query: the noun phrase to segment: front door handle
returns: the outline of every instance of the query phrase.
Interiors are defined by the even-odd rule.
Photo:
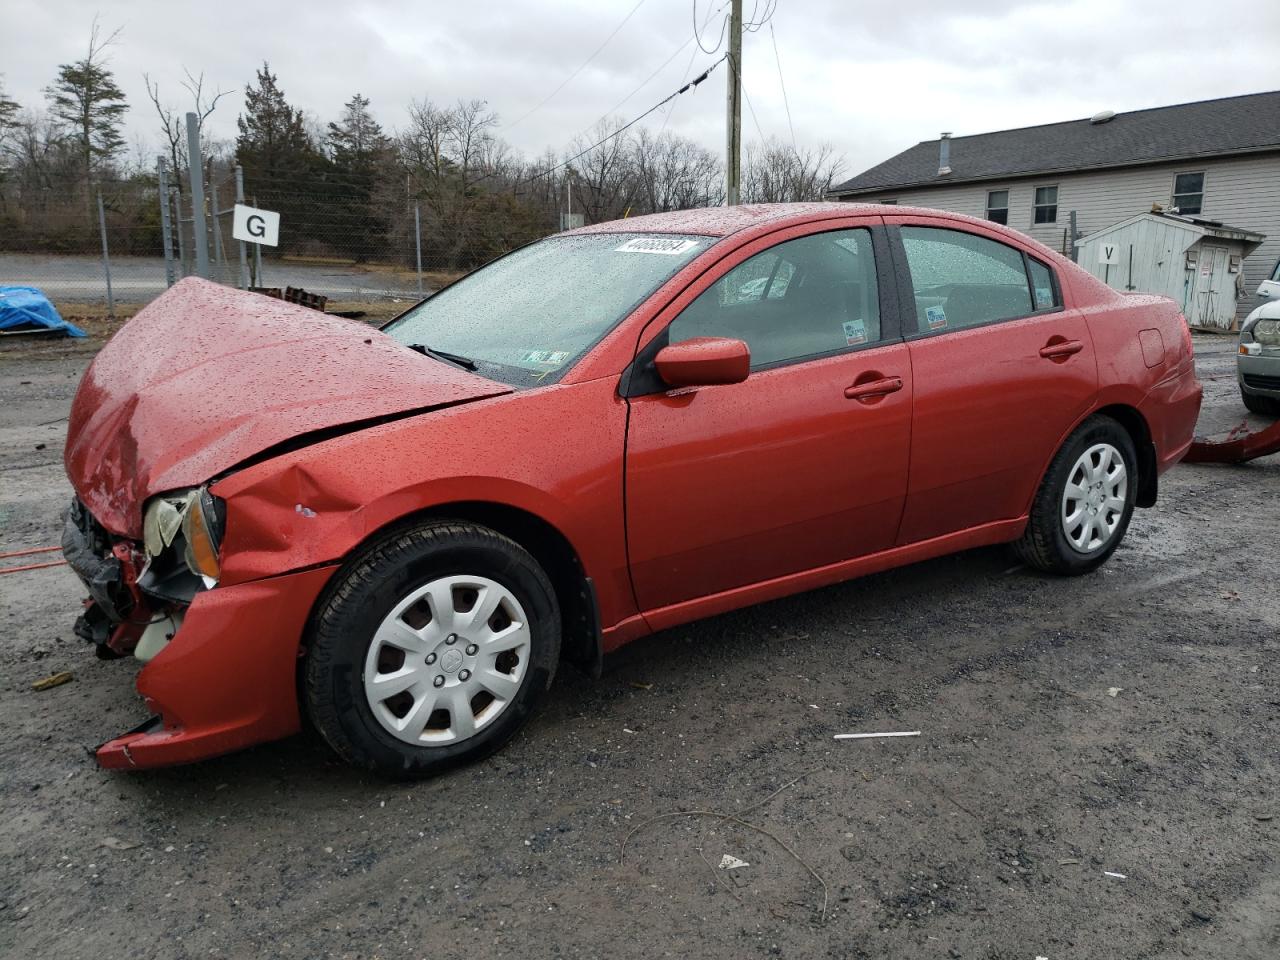
[[[872,401],[902,389],[903,383],[901,377],[890,376],[857,383],[846,388],[844,394],[846,398],[865,402]]]
[[[1056,339],[1051,341],[1039,350],[1039,357],[1051,360],[1063,360],[1082,351],[1084,347],[1083,341],[1075,340]]]

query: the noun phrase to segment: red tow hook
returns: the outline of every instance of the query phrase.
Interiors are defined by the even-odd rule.
[[[1212,440],[1196,437],[1184,458],[1184,462],[1199,463],[1218,463],[1239,464],[1280,452],[1280,420],[1259,431],[1249,432],[1247,421],[1242,421],[1221,440]]]

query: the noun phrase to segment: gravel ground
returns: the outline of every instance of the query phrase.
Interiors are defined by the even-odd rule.
[[[414,787],[371,781],[334,762],[307,736],[189,767],[139,774],[104,773],[85,750],[144,719],[129,660],[101,663],[70,632],[81,590],[65,567],[0,577],[0,876],[0,956],[17,958],[354,957],[1050,958],[1280,957],[1280,703],[1275,572],[1280,455],[1244,467],[1180,466],[1164,479],[1159,507],[1137,513],[1127,541],[1102,571],[1075,581],[1036,576],[993,548],[941,559],[671,630],[618,653],[598,683],[565,669],[541,715],[495,759]],[[90,350],[77,344],[0,345],[0,543],[5,551],[54,542],[69,487],[61,473],[62,420]],[[1225,429],[1243,417],[1232,374],[1232,341],[1197,338],[1208,398],[1204,428]],[[919,739],[833,742],[836,732],[920,729]],[[31,682],[64,669],[75,682],[37,693]],[[740,815],[744,823],[704,815],[648,820],[681,810]],[[718,870],[725,853],[750,866]]]

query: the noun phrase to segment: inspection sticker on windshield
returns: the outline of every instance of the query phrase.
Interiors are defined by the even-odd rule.
[[[684,253],[698,245],[698,241],[686,238],[666,237],[636,237],[615,248],[615,252],[642,253],[668,255],[678,255]]]
[[[528,351],[521,358],[521,362],[538,364],[557,365],[563,363],[569,356],[569,352],[559,351]]]
[[[926,312],[926,317],[928,325],[931,330],[936,330],[945,328],[947,324],[944,307],[940,305],[927,307]]]
[[[843,329],[847,345],[859,345],[865,343],[867,339],[866,332],[866,325],[863,319],[843,322]]]

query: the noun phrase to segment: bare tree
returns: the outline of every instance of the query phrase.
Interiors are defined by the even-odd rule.
[[[797,149],[775,138],[762,142],[752,142],[747,147],[742,180],[742,197],[745,202],[765,203],[811,201],[822,200],[843,168],[844,158],[836,155],[829,143],[813,148]]]
[[[581,188],[581,200],[588,223],[623,217],[637,191],[638,183],[632,162],[631,138],[625,134],[618,135],[624,121],[616,117],[602,119],[584,136],[577,138],[569,148],[569,155],[575,157],[569,169],[576,172],[575,185]]]
[[[162,135],[167,146],[167,153],[181,191],[181,179],[176,174],[187,166],[187,139],[185,114],[161,104],[158,81],[153,82],[148,74],[144,72],[143,77],[150,100],[153,104],[161,124]],[[205,123],[217,107],[218,101],[232,91],[218,89],[211,93],[206,93],[204,72],[194,77],[188,68],[183,67],[185,78],[181,83],[191,96],[193,111],[197,116],[202,146],[205,147],[206,141],[203,135]],[[211,150],[206,148],[202,163],[208,160]]]

